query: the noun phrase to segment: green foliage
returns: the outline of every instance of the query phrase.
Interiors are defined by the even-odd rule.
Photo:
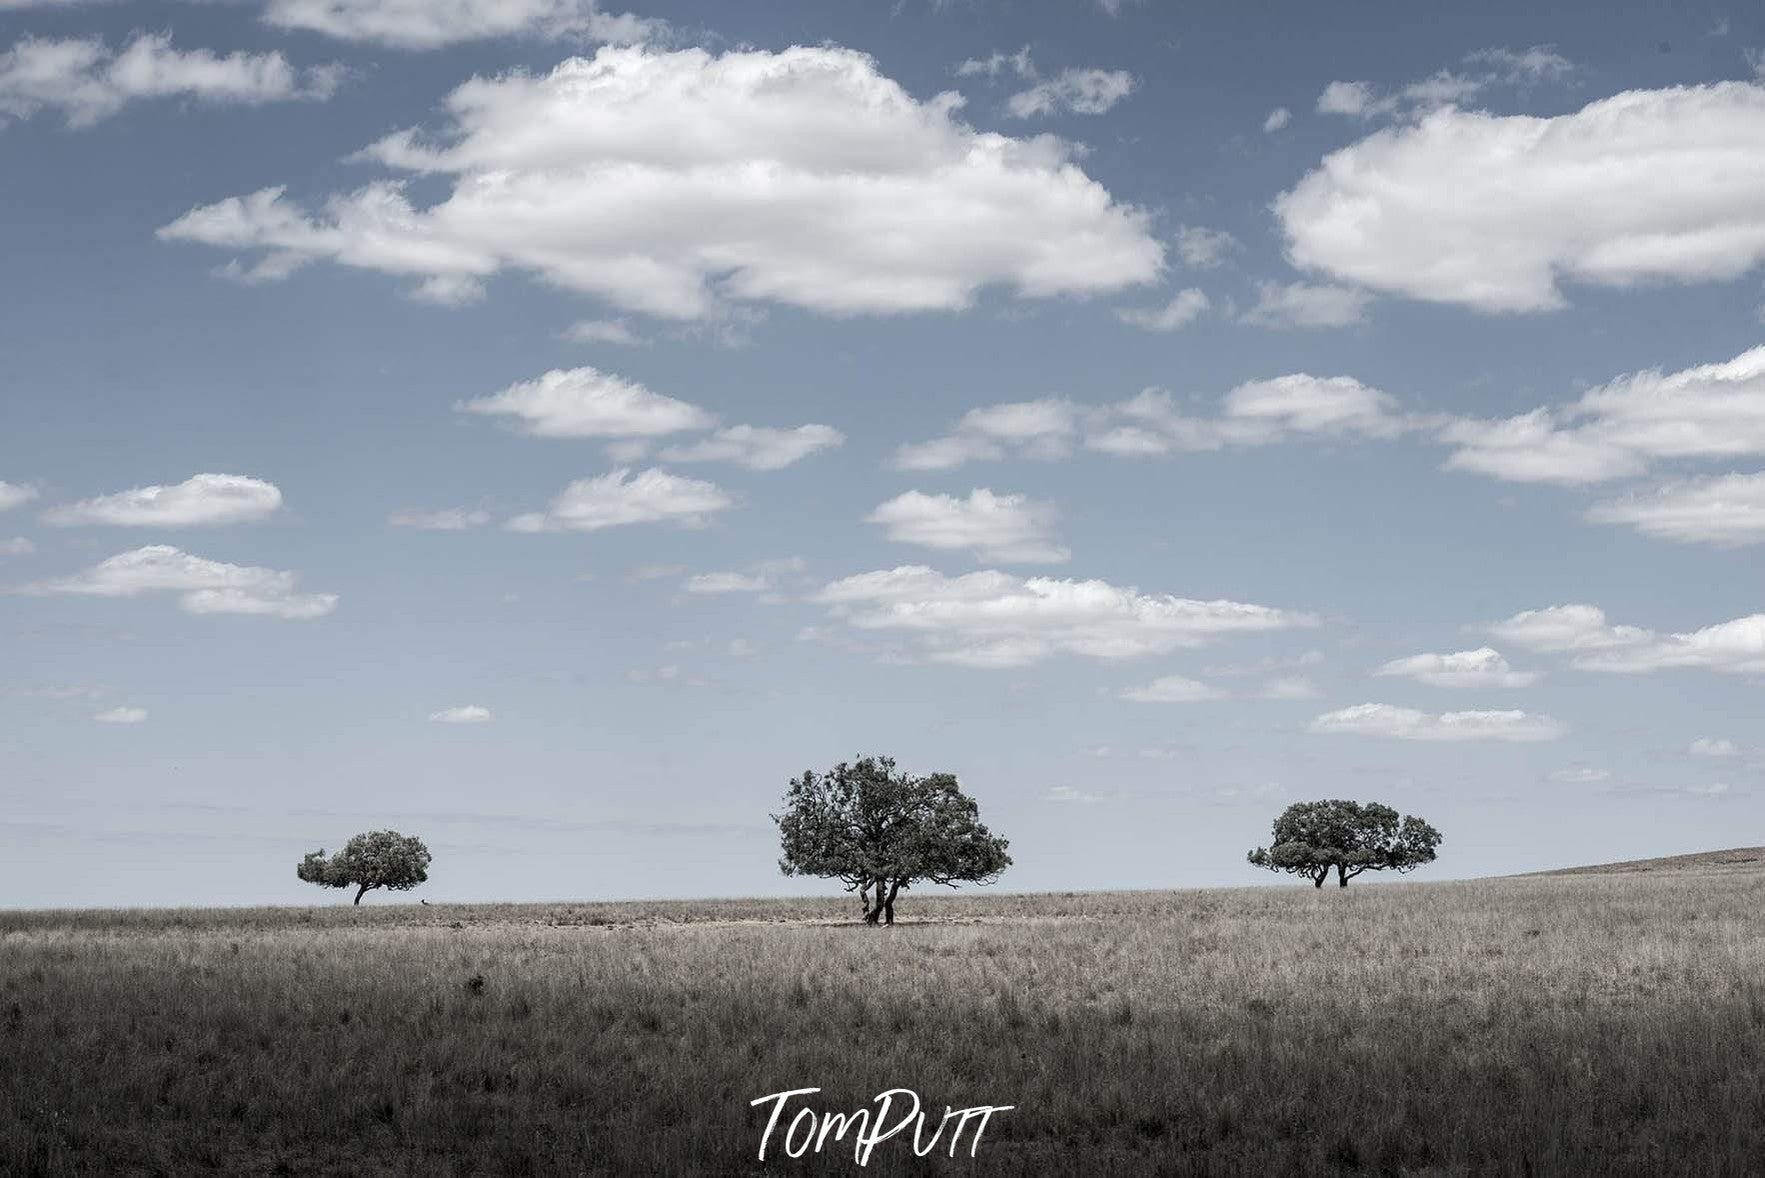
[[[1274,821],[1270,847],[1258,847],[1247,856],[1252,865],[1308,877],[1320,888],[1332,868],[1336,870],[1340,886],[1364,871],[1388,870],[1403,873],[1434,861],[1442,835],[1420,817],[1402,816],[1387,805],[1335,799],[1292,804]]]
[[[838,879],[862,895],[874,885],[878,893],[874,911],[866,900],[866,919],[873,921],[884,910],[891,916],[894,893],[922,880],[953,887],[962,882],[990,883],[1010,865],[1006,839],[993,835],[980,820],[977,801],[963,793],[956,778],[946,772],[917,777],[898,771],[892,757],[862,757],[851,763],[841,762],[821,775],[808,770],[790,782],[783,813],[772,815],[780,830],[782,850],[780,868],[788,876],[802,875]]]
[[[378,888],[401,891],[413,889],[427,880],[427,869],[432,860],[431,853],[419,838],[387,830],[362,833],[351,838],[341,851],[327,858],[323,849],[307,854],[297,868],[298,879],[321,886],[338,888],[357,887],[356,904],[365,892]]]

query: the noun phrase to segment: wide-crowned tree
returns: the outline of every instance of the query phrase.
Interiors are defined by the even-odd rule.
[[[427,881],[427,869],[433,857],[420,838],[386,830],[362,833],[351,838],[342,850],[327,858],[323,849],[307,854],[297,869],[298,878],[310,883],[333,888],[357,887],[353,903],[358,904],[367,891],[379,888],[401,891],[412,889]]]
[[[1327,800],[1292,804],[1274,821],[1271,845],[1250,851],[1249,862],[1255,866],[1306,876],[1320,889],[1333,868],[1341,886],[1364,871],[1388,870],[1403,873],[1433,861],[1443,836],[1425,820],[1411,816],[1401,816],[1388,805],[1340,800]]]
[[[809,770],[790,782],[783,813],[772,816],[781,831],[781,870],[786,874],[838,879],[860,896],[864,922],[894,924],[894,902],[899,892],[922,880],[953,887],[963,882],[989,884],[1010,865],[1006,839],[993,835],[980,820],[978,803],[961,790],[956,777],[945,772],[918,777],[898,771],[892,757],[864,757],[818,774]]]

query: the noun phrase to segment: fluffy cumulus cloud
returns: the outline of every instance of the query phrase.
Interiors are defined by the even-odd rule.
[[[43,515],[46,522],[61,526],[102,525],[132,527],[177,528],[211,526],[260,521],[273,515],[282,507],[283,495],[275,485],[255,478],[228,474],[200,473],[178,484],[147,486],[58,506]]]
[[[1725,758],[1739,755],[1740,750],[1733,741],[1725,738],[1706,738],[1694,739],[1689,748],[1691,755],[1715,758]]]
[[[1765,542],[1765,472],[1673,482],[1639,493],[1594,504],[1586,515],[1595,522],[1630,526],[1648,536],[1688,543],[1705,543],[1727,548]]]
[[[1016,138],[978,131],[956,118],[962,100],[952,92],[919,102],[860,52],[824,46],[724,53],[605,47],[592,58],[571,58],[547,74],[471,79],[445,100],[450,123],[437,138],[398,131],[359,153],[399,172],[439,177],[452,190],[435,205],[418,205],[400,179],[380,179],[308,213],[276,187],[196,208],[159,231],[164,238],[262,252],[275,277],[318,259],[415,278],[478,281],[506,268],[530,272],[563,289],[591,294],[627,310],[682,320],[714,319],[738,303],[782,303],[835,315],[963,309],[986,287],[1001,286],[1022,297],[1095,294],[1157,280],[1165,255],[1141,211],[1120,203],[1078,166],[1072,146],[1051,137]]]
[[[1079,409],[1072,402],[1055,397],[1031,401],[1006,403],[970,410],[958,421],[950,434],[927,442],[902,445],[894,455],[893,466],[905,470],[931,470],[952,469],[970,461],[996,461],[1009,456],[1051,460],[1069,456],[1078,429]]]
[[[170,34],[138,34],[120,51],[110,49],[101,39],[24,39],[0,55],[0,120],[23,119],[44,111],[59,112],[71,127],[87,127],[115,114],[132,102],[163,98],[187,98],[214,104],[255,105],[272,102],[329,99],[344,76],[340,66],[294,67],[278,52],[255,54],[236,52],[223,56],[204,49],[183,51],[172,46]]]
[[[1185,326],[1197,319],[1211,307],[1211,299],[1199,288],[1188,288],[1180,291],[1162,306],[1151,308],[1119,308],[1115,314],[1124,322],[1150,331],[1169,332]]]
[[[1289,126],[1293,115],[1288,107],[1277,107],[1268,114],[1261,127],[1265,133],[1275,133]]]
[[[1524,611],[1486,628],[1492,636],[1530,650],[1545,652],[1589,652],[1636,645],[1652,637],[1649,631],[1635,627],[1610,624],[1603,609],[1587,604],[1571,604]]]
[[[144,708],[122,706],[109,709],[95,714],[93,718],[98,723],[117,725],[133,725],[145,722],[149,714]]]
[[[842,446],[846,438],[841,432],[825,424],[807,424],[793,429],[739,425],[722,429],[694,443],[664,448],[659,455],[663,460],[679,462],[730,462],[753,470],[766,471],[781,469],[819,452]]]
[[[1009,564],[1062,563],[1070,559],[1070,551],[1057,541],[1056,529],[1058,513],[1053,505],[1018,494],[997,494],[983,487],[972,491],[966,499],[911,490],[882,504],[869,514],[866,521],[883,527],[889,540],[939,549],[968,551],[983,560]]]
[[[32,586],[28,591],[39,594],[65,594],[104,597],[130,597],[153,593],[175,593],[184,612],[198,615],[227,614],[261,616],[292,620],[311,620],[331,613],[339,600],[336,594],[299,592],[294,573],[259,567],[235,565],[197,557],[170,546],[150,545],[114,556],[81,573]]]
[[[992,569],[951,578],[924,566],[904,566],[852,576],[829,584],[815,597],[837,617],[862,631],[899,631],[912,638],[927,659],[966,666],[995,668],[1028,666],[1062,654],[1109,660],[1132,659],[1197,646],[1229,634],[1263,632],[1316,625],[1315,616],[1276,608],[1223,600],[1203,601],[1151,594],[1097,580],[1024,579]]]
[[[372,42],[409,50],[432,49],[468,41],[519,36],[546,38],[579,37],[619,44],[636,42],[661,35],[667,30],[663,22],[601,12],[594,0],[269,0],[262,19],[277,27],[310,31],[351,42]]]
[[[1223,693],[1201,681],[1178,675],[1158,677],[1146,685],[1128,689],[1122,692],[1121,698],[1132,702],[1149,703],[1175,703],[1208,701],[1224,698]]]
[[[1638,674],[1670,669],[1701,669],[1734,674],[1765,674],[1765,613],[1755,614],[1685,632],[1661,634],[1647,628],[1610,624],[1603,610],[1591,605],[1578,604],[1525,611],[1488,628],[1492,635],[1538,651],[1571,653],[1576,668],[1609,673]]]
[[[1443,654],[1427,653],[1389,661],[1375,670],[1374,675],[1407,677],[1429,685],[1453,688],[1516,688],[1529,686],[1536,681],[1538,673],[1515,671],[1502,654],[1490,647],[1483,647],[1473,650]]]
[[[1416,741],[1443,742],[1483,741],[1534,742],[1554,739],[1561,735],[1563,727],[1550,717],[1517,710],[1462,711],[1433,714],[1414,709],[1378,703],[1367,703],[1319,715],[1308,726],[1313,733],[1362,735]]]
[[[1067,68],[1050,78],[1012,95],[1007,102],[1007,110],[1014,117],[1023,118],[1060,113],[1095,115],[1105,113],[1131,93],[1137,84],[1134,76],[1126,71],[1111,71],[1093,68]]]
[[[463,705],[439,709],[428,716],[429,722],[459,725],[489,723],[493,718],[491,711],[486,707],[479,705]]]
[[[495,394],[458,404],[460,412],[508,419],[530,435],[558,438],[644,438],[714,426],[715,416],[698,407],[652,391],[642,385],[589,366],[550,371],[535,379],[515,383]]]
[[[1220,398],[1217,412],[1199,415],[1186,412],[1171,392],[1151,388],[1130,399],[1106,405],[1084,406],[1062,399],[1007,403],[968,411],[948,435],[899,448],[893,462],[900,469],[950,469],[971,461],[990,461],[1013,457],[1055,459],[1068,456],[1079,443],[1091,450],[1126,456],[1160,455],[1272,444],[1301,437],[1336,439],[1367,438],[1390,439],[1428,424],[1401,411],[1394,397],[1348,377],[1320,377],[1299,373],[1241,384]]]
[[[0,511],[8,510],[38,498],[39,491],[33,486],[11,483],[0,480]]]
[[[664,522],[686,527],[703,526],[711,517],[733,505],[733,498],[713,483],[675,475],[654,467],[633,475],[628,468],[619,468],[600,476],[573,481],[554,499],[545,512],[521,514],[508,521],[508,528],[520,532],[593,531],[616,526]]]
[[[1765,345],[1724,362],[1700,365],[1670,373],[1652,369],[1629,374],[1594,388],[1566,407],[1537,409],[1508,419],[1455,421],[1442,428],[1441,439],[1457,447],[1447,465],[1513,481],[1585,484],[1638,475],[1662,461],[1727,459],[1765,455]],[[1749,479],[1713,487],[1678,487],[1655,507],[1658,527],[1685,527],[1684,511],[1703,518],[1706,525],[1730,532],[1750,515],[1746,497],[1758,493]],[[1648,500],[1610,507],[1614,522],[1633,522],[1640,526],[1651,513]]]
[[[1765,261],[1765,109],[1765,86],[1729,81],[1711,85],[1625,92],[1557,117],[1502,116],[1446,106],[1410,124],[1384,129],[1329,155],[1273,205],[1294,263],[1373,290],[1498,312],[1544,311],[1565,305],[1562,282],[1621,287],[1647,281],[1702,282],[1734,278]]]

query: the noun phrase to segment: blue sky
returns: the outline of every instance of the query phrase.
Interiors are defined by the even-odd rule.
[[[1765,17],[1736,6],[1476,5],[1416,20],[1412,8],[1060,3],[657,5],[632,13],[578,1],[387,0],[79,4],[0,0],[0,905],[313,902],[292,871],[304,851],[387,825],[429,840],[436,900],[784,893],[768,816],[792,774],[871,750],[960,776],[1013,849],[1012,889],[1261,883],[1242,858],[1286,802],[1329,795],[1384,800],[1443,829],[1440,875],[1462,876],[1757,842],[1765,780],[1765,605],[1758,599],[1765,526]]]

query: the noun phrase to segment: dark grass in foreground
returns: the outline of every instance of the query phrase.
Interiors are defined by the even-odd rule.
[[[978,1158],[940,1166],[987,1173],[1749,1173],[1765,1155],[1765,871],[1691,870],[1348,888],[912,899],[894,931],[854,927],[855,900],[0,914],[0,1172],[735,1173],[753,1170],[763,1116],[747,1102],[768,1092],[818,1085],[828,1108],[855,1109],[886,1087],[913,1087],[932,1105],[1017,1104],[990,1124]],[[871,1172],[923,1171],[899,1138],[876,1149]],[[819,1158],[766,1169],[851,1171],[851,1152]]]

